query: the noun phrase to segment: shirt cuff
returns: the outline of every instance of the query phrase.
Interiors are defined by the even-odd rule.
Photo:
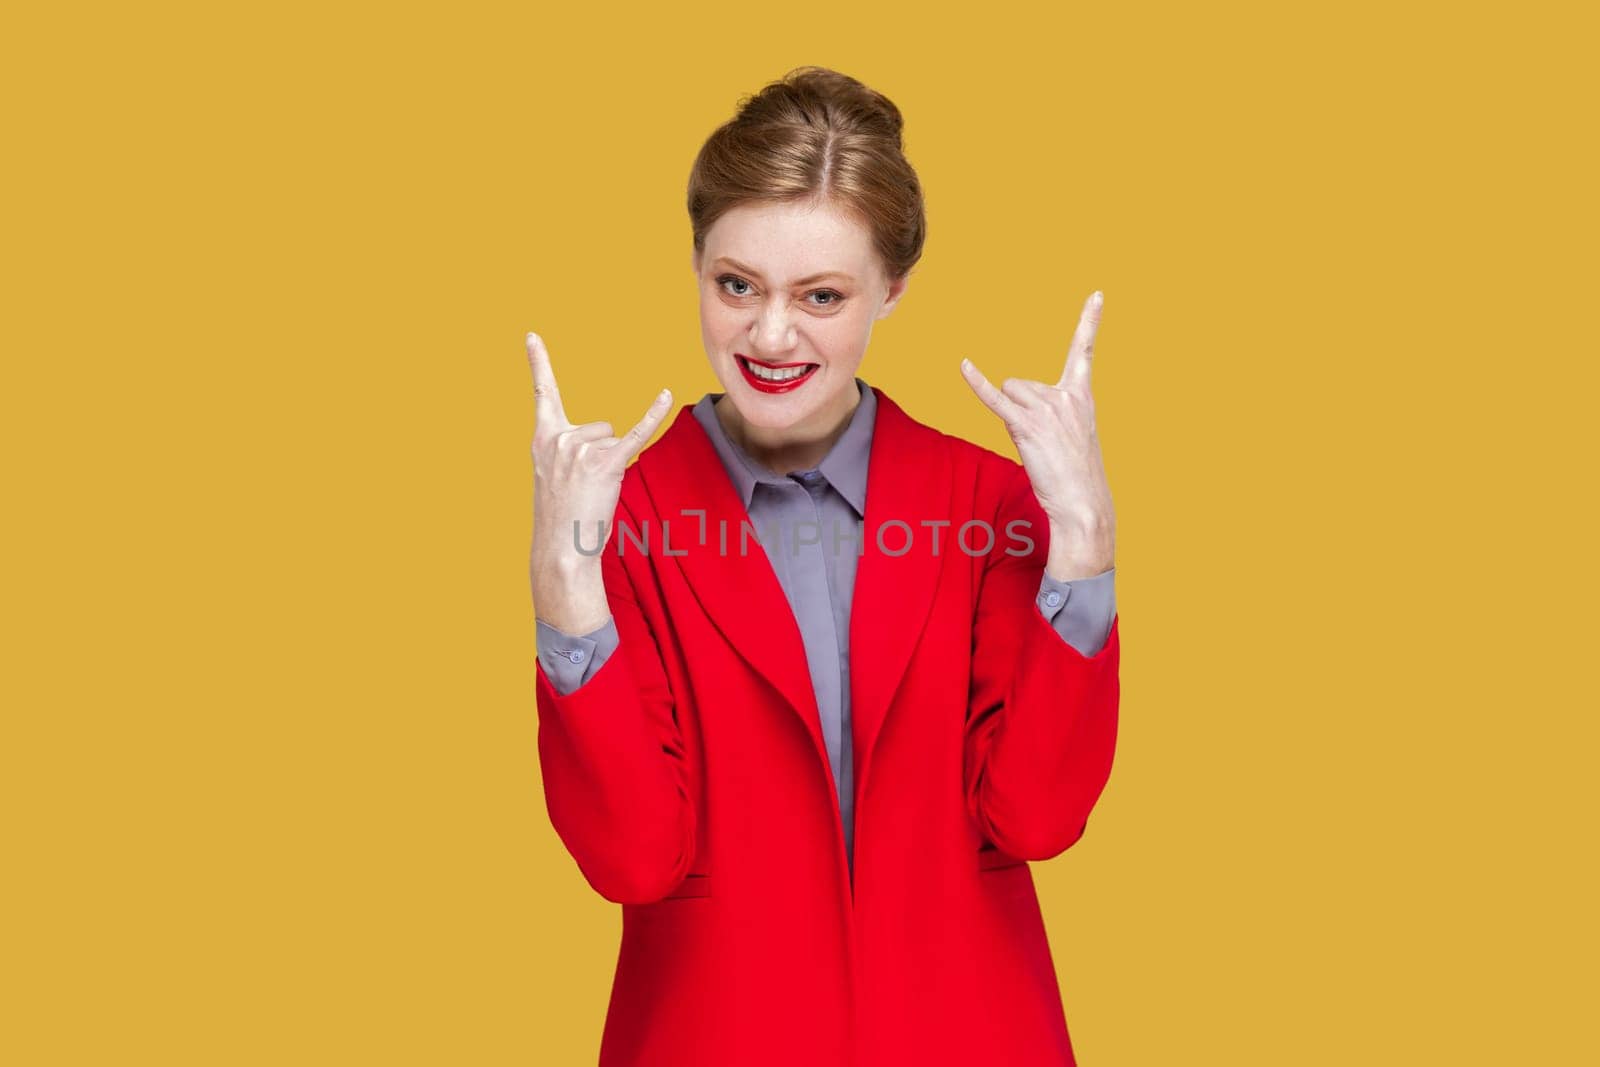
[[[540,620],[536,621],[537,658],[558,694],[568,695],[590,679],[619,646],[620,641],[613,616],[600,627],[584,635],[571,635]]]
[[[1037,610],[1061,638],[1087,657],[1092,657],[1103,649],[1116,613],[1113,567],[1096,576],[1068,581],[1058,581],[1044,574],[1036,601]]]

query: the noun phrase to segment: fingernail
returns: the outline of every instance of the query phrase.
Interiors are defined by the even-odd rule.
[[[1092,298],[1095,304],[1098,305],[1103,303],[1103,295],[1101,291],[1097,290],[1092,294]]]
[[[961,363],[961,367],[964,369],[969,368],[971,365],[970,359],[963,357]]]
[[[669,400],[670,394],[668,390],[664,389],[658,394],[657,402]]]

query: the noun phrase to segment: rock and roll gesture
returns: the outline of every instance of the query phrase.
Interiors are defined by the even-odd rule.
[[[1095,576],[1114,566],[1115,519],[1096,430],[1090,373],[1095,339],[1101,316],[1102,294],[1096,290],[1086,301],[1070,346],[1063,372],[1055,385],[1008,377],[998,389],[967,359],[961,360],[962,375],[981,401],[1003,421],[1050,526],[1049,554],[1046,573],[1061,581]]]
[[[532,445],[534,476],[534,524],[530,566],[536,615],[568,633],[585,633],[602,625],[609,616],[601,575],[599,554],[586,555],[577,548],[591,549],[609,537],[626,465],[651,437],[670,409],[671,391],[663,389],[643,416],[623,437],[614,436],[611,423],[602,421],[574,424],[567,417],[546,347],[536,332],[525,337],[535,399],[535,426]]]

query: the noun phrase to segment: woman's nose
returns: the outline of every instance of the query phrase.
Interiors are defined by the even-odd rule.
[[[780,306],[764,309],[752,325],[750,341],[760,352],[768,354],[785,352],[793,348],[796,342],[796,332],[785,308]]]

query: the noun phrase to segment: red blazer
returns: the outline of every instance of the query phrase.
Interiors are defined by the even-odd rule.
[[[625,472],[615,524],[601,559],[621,646],[582,687],[562,697],[537,667],[538,750],[551,822],[592,888],[623,907],[622,942],[599,1057],[602,1067],[1073,1065],[1074,1059],[1028,860],[1050,859],[1078,841],[1112,768],[1119,699],[1118,618],[1101,652],[1087,658],[1061,638],[1035,608],[1050,529],[1020,463],[915,421],[879,389],[850,635],[851,710],[856,768],[854,880],[847,869],[837,798],[797,622],[758,539],[739,552],[743,505],[688,405]],[[956,547],[955,531],[972,518],[994,530],[992,552],[977,556]],[[973,554],[986,548],[983,527],[970,528],[965,542]],[[924,520],[944,520],[937,553]]]

